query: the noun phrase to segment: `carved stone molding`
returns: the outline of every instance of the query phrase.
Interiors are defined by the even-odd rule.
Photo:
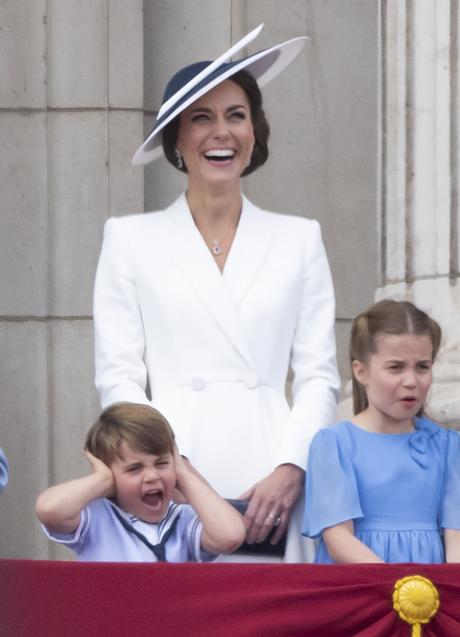
[[[387,297],[411,300],[434,317],[442,326],[444,335],[443,346],[435,371],[435,379],[428,407],[433,417],[445,424],[460,426],[460,292],[459,269],[459,214],[458,195],[459,171],[459,0],[380,0],[381,61],[380,72],[380,188],[378,206],[378,220],[380,232],[380,285],[376,293],[376,299]]]

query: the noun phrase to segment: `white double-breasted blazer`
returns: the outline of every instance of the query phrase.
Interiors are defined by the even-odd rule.
[[[179,449],[224,497],[236,497],[280,464],[290,462],[305,468],[308,443],[317,430],[335,420],[339,383],[335,359],[334,317],[335,313],[333,285],[317,221],[263,211],[244,198],[240,222],[222,274],[193,221],[185,195],[181,196],[167,209],[151,213],[109,219],[105,225],[103,245],[97,271],[94,306],[96,383],[103,407],[122,401],[154,404],[174,427]],[[284,394],[289,366],[294,372],[291,410]]]

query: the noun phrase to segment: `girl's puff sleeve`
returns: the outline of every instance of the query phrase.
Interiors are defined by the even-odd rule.
[[[6,457],[4,453],[0,447],[0,493],[6,485],[8,481],[8,462]]]
[[[446,456],[445,479],[444,494],[440,519],[440,526],[443,528],[460,530],[460,434],[452,430],[447,430],[447,451]]]
[[[324,529],[352,519],[359,518],[363,516],[355,474],[350,457],[341,441],[336,428],[320,430],[315,436],[310,447],[306,475],[305,510],[303,534],[313,538],[319,536]]]

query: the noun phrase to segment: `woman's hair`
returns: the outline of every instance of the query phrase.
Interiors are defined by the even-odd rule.
[[[149,454],[160,455],[174,451],[174,434],[167,420],[155,409],[147,405],[131,403],[118,403],[106,409],[90,429],[87,435],[85,447],[95,456],[109,466],[120,455],[119,449],[121,441],[124,441],[134,450]]]
[[[262,105],[262,97],[261,92],[255,79],[249,72],[242,70],[227,78],[242,88],[248,98],[250,109],[255,141],[250,163],[243,172],[241,176],[245,176],[253,172],[259,167],[265,163],[269,156],[268,143],[270,128],[264,111]],[[173,166],[177,168],[177,158],[175,152],[180,120],[180,115],[178,115],[163,129],[162,136],[162,142],[164,153],[167,159]],[[187,173],[187,169],[184,163],[180,169],[183,172]]]
[[[376,338],[379,334],[396,335],[410,334],[419,335],[428,335],[432,343],[432,361],[434,361],[439,350],[441,339],[441,329],[437,322],[432,319],[424,312],[408,301],[397,301],[386,299],[372,305],[368,310],[358,315],[352,323],[349,353],[351,367],[355,359],[367,365],[370,356],[376,352]],[[365,389],[356,379],[352,368],[353,406],[354,414],[360,413],[369,405]],[[416,415],[421,415],[423,410]]]

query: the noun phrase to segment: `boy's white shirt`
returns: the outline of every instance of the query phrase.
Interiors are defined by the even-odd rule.
[[[179,515],[175,530],[165,544],[167,562],[194,562],[211,561],[219,557],[204,551],[201,547],[202,524],[193,509],[188,505],[179,505],[171,502],[165,515],[159,523],[152,524],[141,521],[105,498],[95,500],[83,509],[77,529],[71,534],[56,533],[42,525],[43,530],[49,539],[68,546],[80,561],[156,562],[157,560],[153,552],[134,534],[127,531],[117,517],[114,509],[135,529],[139,532],[152,544],[158,544]]]

